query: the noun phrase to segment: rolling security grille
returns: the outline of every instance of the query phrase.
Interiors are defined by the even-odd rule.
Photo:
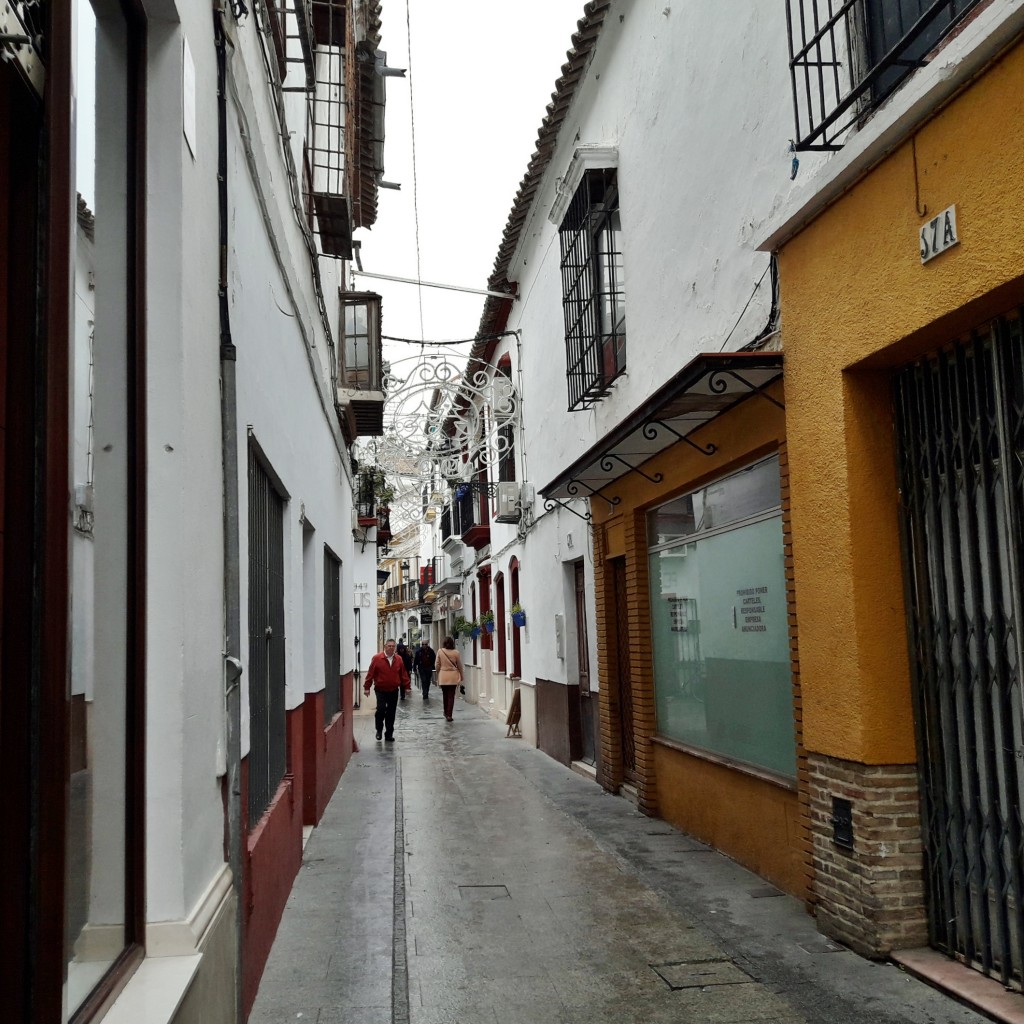
[[[340,676],[341,668],[341,597],[341,562],[326,548],[324,554],[324,657],[325,679],[324,714],[325,723],[329,723],[341,710]]]
[[[1021,986],[1024,949],[1021,798],[1024,787],[1024,716],[1021,670],[1024,467],[1024,340],[1019,319],[999,321],[970,339],[901,372],[895,382],[908,605],[918,727],[931,944],[1014,987]]]
[[[268,806],[286,770],[284,577],[283,546],[283,501],[260,462],[254,449],[250,446],[248,468],[249,529],[249,690],[250,718],[249,787],[248,808],[250,829],[255,826]]]
[[[586,408],[608,394],[612,382],[626,370],[626,343],[622,244],[616,170],[607,169],[586,171],[559,229],[569,404],[569,410]]]

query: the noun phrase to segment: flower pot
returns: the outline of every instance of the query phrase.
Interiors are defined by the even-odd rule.
[[[512,621],[514,626],[519,627],[525,626],[526,620],[526,616],[525,611],[521,611],[512,613]]]
[[[485,628],[488,633],[493,633],[495,626],[493,620],[492,620],[485,623]]]
[[[471,631],[471,636],[474,640],[478,639],[482,631],[479,627],[474,627]]]

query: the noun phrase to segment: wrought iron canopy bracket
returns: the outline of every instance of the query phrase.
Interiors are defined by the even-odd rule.
[[[752,393],[763,398],[781,410],[785,411],[785,405],[766,393],[765,387],[754,384],[742,376],[738,371],[730,370],[719,370],[711,374],[709,378],[709,386],[713,393],[719,394],[727,390],[727,385],[722,378],[726,376],[730,377],[744,386]]]
[[[630,471],[638,474],[650,482],[656,484],[663,482],[664,477],[662,473],[656,471],[652,477],[644,472],[637,466],[633,465],[624,459],[616,455],[609,454],[602,458],[599,463],[602,470],[609,472],[613,470],[615,461],[625,466]]]
[[[549,512],[554,510],[555,506],[561,508],[571,513],[587,523],[591,522],[592,516],[589,510],[585,513],[581,513],[572,508],[569,503],[553,498],[547,498],[544,502],[544,509]]]

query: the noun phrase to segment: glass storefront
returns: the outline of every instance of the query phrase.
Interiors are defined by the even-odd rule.
[[[658,733],[666,738],[790,778],[795,777],[796,765],[778,458],[774,456],[663,505],[648,515],[649,566]]]

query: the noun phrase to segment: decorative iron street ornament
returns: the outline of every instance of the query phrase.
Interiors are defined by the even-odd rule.
[[[511,456],[520,421],[520,399],[510,378],[481,368],[467,374],[462,367],[442,356],[424,355],[415,357],[407,370],[401,360],[388,366],[383,386],[387,397],[384,435],[360,446],[360,458],[382,469],[396,495],[390,503],[393,526],[435,519],[449,500],[451,490],[463,487],[492,494],[495,485],[474,479],[483,471]]]

